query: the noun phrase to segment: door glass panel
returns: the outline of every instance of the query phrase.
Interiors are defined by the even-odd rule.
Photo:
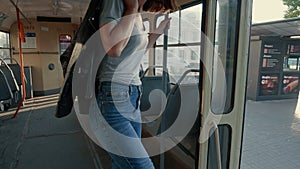
[[[212,101],[211,99],[212,111],[216,114],[224,114],[228,113],[232,110],[234,101],[234,92],[235,84],[237,52],[238,40],[238,27],[239,23],[238,20],[239,16],[240,4],[239,0],[234,0],[230,1],[226,0],[218,0],[216,10],[216,24],[214,46],[214,54],[213,58],[214,60],[213,64],[212,91]]]
[[[216,143],[216,139],[219,139],[220,144],[221,162],[221,168],[224,169],[229,169],[230,152],[231,142],[231,136],[232,130],[230,126],[226,125],[220,125],[219,127],[218,125],[219,131],[219,138],[216,138],[216,134],[215,130],[212,129],[210,132],[209,144],[208,163],[208,169],[218,169],[218,162],[216,152],[217,152]]]

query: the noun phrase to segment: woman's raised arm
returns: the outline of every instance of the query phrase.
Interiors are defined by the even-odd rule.
[[[112,57],[116,57],[120,56],[123,50],[127,44],[131,35],[133,28],[136,16],[138,12],[138,0],[123,0],[125,6],[125,10],[123,16],[118,23],[108,23],[100,27],[100,34],[102,43],[107,54]]]

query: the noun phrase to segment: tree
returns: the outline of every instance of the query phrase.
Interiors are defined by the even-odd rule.
[[[291,18],[300,16],[300,0],[283,0],[283,4],[288,6],[288,10],[286,11],[285,12],[284,18]]]

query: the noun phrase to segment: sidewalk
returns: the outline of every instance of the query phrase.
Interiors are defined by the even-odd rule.
[[[244,135],[242,157],[241,169],[293,169],[300,168],[300,110],[295,111],[297,104],[297,100],[292,100],[287,100],[263,101],[258,102],[252,101],[247,101],[244,131]]]

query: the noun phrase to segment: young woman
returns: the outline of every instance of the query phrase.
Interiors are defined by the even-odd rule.
[[[168,28],[170,22],[170,18],[163,20],[153,33],[148,34],[143,26],[141,14],[142,11],[155,12],[165,12],[170,10],[174,10],[177,8],[175,0],[103,0],[103,10],[100,16],[100,35],[103,46],[107,54],[102,61],[97,74],[97,78],[99,82],[97,97],[98,105],[103,116],[106,121],[115,131],[132,138],[141,138],[141,117],[139,107],[139,101],[141,93],[141,82],[139,78],[139,69],[141,61],[146,49],[152,46],[160,35]],[[112,159],[112,169],[155,169],[149,157],[142,156],[142,158],[134,157],[128,157],[122,152],[109,152]],[[126,146],[129,148],[133,146],[126,145],[129,142],[124,141],[124,145],[114,145],[115,147],[121,146],[120,151]],[[114,136],[108,141],[114,143]],[[140,145],[136,145],[137,149],[144,148]],[[140,151],[138,150],[129,150],[132,151]]]

